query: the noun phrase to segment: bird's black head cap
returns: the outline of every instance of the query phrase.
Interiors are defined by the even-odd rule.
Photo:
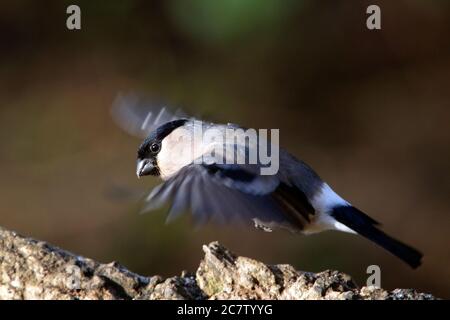
[[[150,134],[143,142],[140,146],[137,153],[138,159],[144,159],[146,158],[151,159],[156,157],[159,152],[161,148],[161,143],[163,139],[167,136],[174,130],[184,125],[188,120],[186,119],[177,119],[179,120],[174,120],[166,123],[162,125],[152,132]]]

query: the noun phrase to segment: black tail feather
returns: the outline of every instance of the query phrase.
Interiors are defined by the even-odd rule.
[[[339,222],[345,225],[359,234],[374,242],[402,260],[413,268],[417,268],[421,263],[422,253],[415,249],[389,236],[375,226],[378,223],[356,208],[351,206],[339,206],[332,209],[331,215]]]

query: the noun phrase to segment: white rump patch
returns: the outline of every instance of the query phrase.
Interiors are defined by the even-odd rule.
[[[346,201],[333,191],[329,185],[325,183],[323,183],[322,187],[314,197],[311,202],[316,211],[316,215],[312,223],[306,227],[303,231],[304,234],[308,234],[315,233],[327,230],[336,230],[351,233],[357,233],[340,222],[339,222],[330,215],[331,210],[335,207],[340,206],[351,206],[351,204]]]
[[[334,207],[339,206],[346,206],[350,205],[350,204],[333,191],[327,183],[323,183],[322,187],[314,197],[311,202],[312,206],[315,208],[316,212],[323,213],[329,213]]]

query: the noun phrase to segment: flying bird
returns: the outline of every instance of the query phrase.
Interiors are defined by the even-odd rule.
[[[137,164],[136,173],[139,178],[150,175],[160,177],[163,182],[153,189],[147,198],[145,210],[153,210],[168,204],[170,208],[167,220],[171,221],[184,212],[191,212],[195,222],[201,224],[211,221],[222,224],[236,222],[254,226],[265,231],[271,231],[276,228],[282,228],[295,232],[309,234],[329,230],[334,230],[361,235],[377,244],[402,260],[413,268],[417,268],[421,263],[422,254],[417,250],[393,238],[382,231],[378,222],[370,217],[337,194],[309,165],[280,148],[279,153],[279,171],[272,175],[261,175],[261,163],[247,164],[225,163],[210,152],[213,147],[217,150],[217,141],[241,153],[249,152],[249,145],[221,139],[204,141],[195,135],[196,130],[213,130],[219,136],[229,129],[241,128],[234,124],[217,124],[198,120],[187,116],[181,111],[172,112],[164,105],[144,102],[135,95],[120,95],[112,106],[112,114],[117,123],[130,134],[145,138],[137,150]]]

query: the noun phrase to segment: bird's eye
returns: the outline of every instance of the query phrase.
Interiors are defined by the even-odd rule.
[[[156,143],[155,143],[151,145],[150,148],[150,149],[152,153],[156,153],[160,151],[160,144]]]

